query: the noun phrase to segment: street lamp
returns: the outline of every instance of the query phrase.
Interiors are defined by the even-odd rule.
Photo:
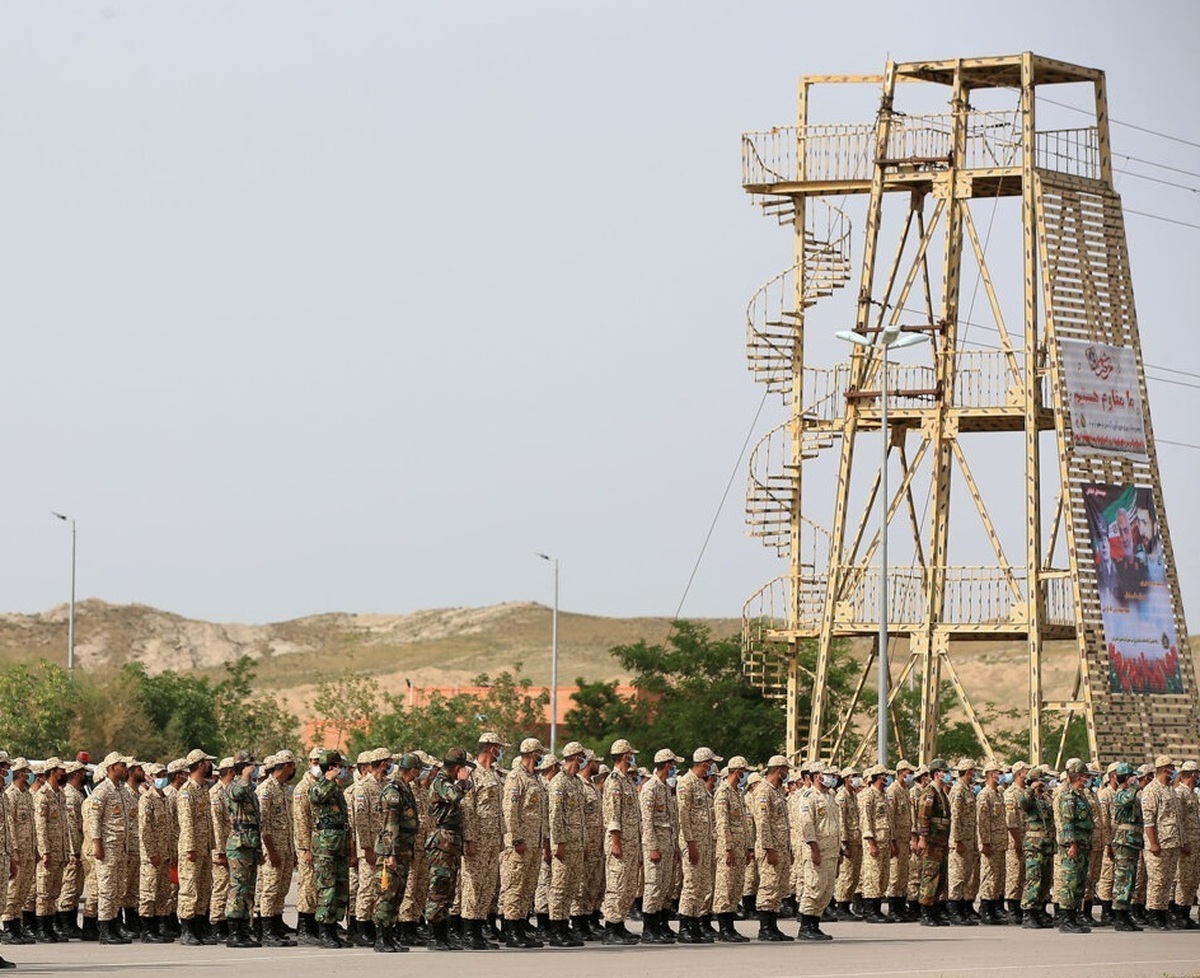
[[[550,704],[550,752],[554,753],[556,749],[557,717],[558,655],[559,576],[559,559],[537,551],[535,556],[552,563],[554,576],[554,597],[552,623],[552,642]]]
[[[890,348],[901,348],[923,342],[928,338],[920,333],[902,333],[899,323],[881,328],[878,340],[873,342],[861,333],[850,331],[837,331],[836,337],[852,344],[873,348],[881,358],[880,411],[881,415],[880,526],[880,611],[878,641],[878,700],[877,747],[878,763],[885,766],[888,762],[888,701],[889,697],[888,634],[888,509],[889,505],[887,472],[889,450],[887,353]]]
[[[75,642],[74,638],[75,628],[76,559],[76,522],[74,518],[57,512],[52,512],[52,516],[70,524],[71,532],[71,575],[68,634],[68,650],[67,663],[69,673],[73,674]]]

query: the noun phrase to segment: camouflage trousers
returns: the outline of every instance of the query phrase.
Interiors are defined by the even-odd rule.
[[[259,873],[260,885],[259,909],[261,915],[265,917],[282,915],[286,897],[291,885],[295,866],[294,855],[289,851],[279,854],[279,865],[272,865],[269,859],[263,863]]]
[[[94,859],[90,854],[91,847],[90,840],[87,844],[87,852],[83,857],[83,871],[84,893],[82,911],[84,916],[90,918],[98,918],[98,890]],[[7,879],[4,884],[7,886]]]
[[[418,844],[415,846],[405,894],[400,904],[398,920],[405,923],[416,922],[421,918],[428,893],[429,877],[429,860],[423,843],[418,840]]]
[[[759,872],[759,886],[756,899],[756,909],[776,914],[790,886],[792,866],[792,859],[789,849],[776,849],[777,860],[774,866],[769,863],[765,850],[757,850],[756,855]]]
[[[461,871],[462,915],[467,920],[485,920],[496,906],[499,892],[500,846],[494,843],[483,843],[475,841],[474,855],[463,855]]]
[[[577,916],[589,915],[599,909],[604,893],[604,876],[605,866],[601,851],[601,845],[597,844],[594,849],[589,848],[584,855],[581,886],[572,903],[571,914]]]
[[[960,854],[955,846],[950,846],[948,856],[948,899],[974,902],[979,887],[980,865],[980,854],[974,842],[964,843],[964,851]]]
[[[1025,880],[1025,860],[1023,846],[1016,845],[1010,837],[1005,859],[1005,890],[1004,895],[1006,899],[1020,901],[1023,895]]]
[[[178,868],[179,883],[178,902],[178,913],[181,919],[187,919],[199,915],[204,916],[208,915],[211,896],[213,864],[209,852],[198,853],[195,861],[188,860],[185,853],[181,853]]]
[[[717,859],[712,910],[714,914],[727,913],[735,911],[744,892],[746,872],[745,848],[743,848],[732,852],[732,863],[727,865],[725,853],[721,853]]]
[[[1113,894],[1115,859],[1115,845],[1102,847],[1103,853],[1100,873],[1096,890],[1096,898],[1101,901],[1110,901],[1114,899]],[[1110,847],[1113,851],[1113,855],[1109,855]]]
[[[641,875],[642,851],[637,844],[624,844],[621,859],[612,854],[610,845],[606,845],[605,878],[605,889],[602,904],[604,918],[606,922],[615,924],[623,922],[627,917],[633,902],[639,891],[639,882]]]
[[[308,850],[300,851],[298,863],[298,877],[296,905],[298,913],[314,913],[316,908],[316,902],[315,879],[312,865],[308,863],[306,856]]]
[[[99,921],[110,921],[116,917],[125,888],[125,873],[127,869],[127,861],[123,853],[116,851],[114,847],[107,847],[104,860],[94,860],[95,888],[98,901],[97,909]]]
[[[980,864],[978,894],[980,899],[990,901],[1003,899],[1005,894],[1006,850],[1002,845],[992,845],[990,854],[980,853],[979,860]]]
[[[1056,901],[1060,907],[1070,910],[1077,908],[1081,903],[1085,893],[1090,857],[1090,847],[1077,843],[1077,857],[1071,858],[1067,846],[1060,846],[1060,852],[1062,865],[1061,888],[1056,894]]]
[[[317,922],[327,924],[338,923],[346,914],[349,903],[349,888],[350,870],[348,856],[344,853],[314,852],[313,870],[316,901],[315,918]]]
[[[918,895],[920,905],[931,906],[945,898],[947,890],[948,862],[948,852],[946,848],[938,847],[929,847],[927,842],[927,847],[920,857],[921,873]]]
[[[906,836],[898,840],[897,855],[891,858],[886,896],[895,899],[906,899],[908,891],[908,883],[910,876],[910,862],[913,857],[911,852],[909,840]]]
[[[510,846],[505,850],[501,858],[506,874],[506,884],[500,895],[501,913],[506,920],[517,920],[526,918],[532,910],[542,861],[542,850],[540,846],[527,845],[523,855]]]
[[[1053,850],[1043,850],[1040,842],[1035,841],[1024,845],[1025,884],[1021,904],[1022,910],[1042,909],[1046,903],[1053,872]]]
[[[679,850],[669,847],[660,851],[659,862],[650,861],[649,852],[644,850],[643,861],[643,875],[642,906],[643,912],[657,913],[670,903],[675,864]],[[682,916],[699,916],[687,912],[681,902],[679,911]]]
[[[1178,906],[1189,907],[1196,902],[1198,883],[1200,883],[1200,851],[1194,848],[1187,856],[1181,853],[1178,863],[1174,901]]]
[[[85,871],[81,861],[69,856],[64,868],[63,881],[58,900],[58,911],[69,913],[77,911],[84,886]]]
[[[583,884],[584,862],[582,852],[578,845],[570,845],[563,858],[552,857],[550,868],[551,877],[548,898],[548,912],[552,920],[567,920],[571,913],[573,902],[580,892]]]
[[[429,881],[424,911],[425,920],[430,924],[441,923],[447,919],[457,888],[457,880],[461,859],[460,854],[456,851],[449,851],[435,847],[427,848]]]
[[[148,859],[141,860],[139,872],[139,903],[138,910],[141,916],[166,916],[169,896],[169,880],[170,866],[168,858],[163,858],[157,867]]]
[[[357,869],[351,870],[351,884],[357,879],[356,889],[352,884],[351,898],[355,918],[361,920],[372,920],[375,914],[378,895],[375,876],[376,866],[372,866],[365,854],[359,852]],[[375,856],[377,866],[379,859]]]
[[[1166,910],[1173,898],[1176,871],[1181,851],[1179,847],[1162,847],[1160,854],[1156,855],[1148,850],[1143,851],[1147,875],[1146,908],[1152,910]]]
[[[57,909],[56,904],[61,890],[64,865],[63,857],[52,857],[48,867],[43,859],[39,859],[36,871],[36,911],[39,916],[48,916],[54,914]]]
[[[712,845],[702,842],[698,844],[698,859],[694,864],[690,861],[686,845],[681,852],[682,886],[680,896],[680,913],[689,917],[703,916],[711,912],[714,887],[714,853]]]
[[[212,871],[212,886],[210,899],[209,918],[214,923],[226,920],[226,904],[228,899],[230,878],[228,866],[214,861]]]
[[[27,851],[23,851],[16,854],[19,859],[16,875],[9,881],[8,895],[2,918],[6,921],[20,917],[30,894],[34,892],[35,874],[34,852],[31,846]],[[122,878],[122,890],[116,895],[118,907],[123,894],[123,876]],[[124,862],[124,856],[120,854],[119,859]],[[109,856],[105,861],[111,861],[113,857]]]
[[[374,922],[380,927],[389,927],[396,924],[400,907],[405,895],[410,867],[410,859],[398,857],[398,868],[386,867],[385,857],[377,857],[372,884],[377,896],[374,913]],[[386,885],[383,879],[386,868]]]
[[[140,874],[140,850],[138,854],[131,854],[128,858],[126,873],[126,884],[124,896],[121,902],[121,907],[136,910],[138,901]],[[132,844],[137,845],[136,841]]]
[[[803,876],[802,895],[799,902],[800,913],[817,917],[821,916],[833,895],[838,868],[839,856],[839,845],[835,842],[830,845],[820,847],[821,862],[819,866],[814,863],[811,853],[811,847],[805,843],[800,861],[802,865]]]
[[[859,889],[863,849],[861,843],[852,841],[848,847],[848,855],[841,860],[835,886],[835,898],[840,902],[848,902],[852,900]]]
[[[1113,910],[1128,910],[1135,896],[1139,862],[1142,849],[1113,844],[1113,872],[1112,887],[1111,891]]]
[[[230,920],[249,920],[252,913],[257,880],[260,850],[251,848],[229,848],[226,853],[228,864],[228,893],[225,906],[225,917]]]
[[[869,846],[863,847],[860,875],[860,889],[865,899],[875,899],[887,896],[887,885],[889,880],[891,859],[889,842],[877,843],[877,855],[872,857]]]

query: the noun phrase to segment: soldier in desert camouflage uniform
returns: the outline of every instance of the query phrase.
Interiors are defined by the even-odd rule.
[[[562,764],[549,786],[549,821],[548,832],[551,855],[551,876],[548,908],[551,929],[550,946],[582,946],[585,940],[577,927],[568,927],[572,906],[583,884],[584,851],[587,835],[585,808],[588,789],[577,776],[585,761],[585,751],[581,743],[571,741],[564,747]]]
[[[139,913],[142,925],[142,941],[146,943],[167,943],[172,938],[164,930],[162,920],[166,913],[169,896],[170,838],[166,800],[158,783],[165,774],[165,765],[151,764],[145,768],[148,785],[138,802],[139,874]]]
[[[209,934],[208,921],[212,882],[212,823],[207,783],[215,757],[197,748],[187,754],[188,778],[178,792],[177,809],[179,828],[179,845],[178,865],[179,887],[178,907],[181,929],[180,943],[186,945],[214,944],[217,940]]]
[[[36,838],[33,814],[33,796],[30,791],[31,767],[25,758],[15,758],[11,764],[12,782],[4,791],[7,804],[8,829],[14,854],[17,858],[17,871],[9,883],[7,900],[3,912],[4,927],[13,935],[14,943],[33,943],[34,935],[25,933],[23,911],[30,894],[34,889],[37,859]]]
[[[979,890],[981,923],[988,925],[1003,925],[1007,922],[1002,915],[1002,900],[1005,890],[1005,864],[1008,837],[1004,797],[1000,790],[1001,766],[993,759],[987,759],[983,766],[985,785],[976,797],[976,821],[978,845],[980,856],[980,881]]]
[[[58,913],[61,926],[71,939],[82,938],[82,932],[78,925],[77,916],[84,883],[83,856],[83,830],[82,807],[84,797],[82,786],[87,774],[83,764],[78,761],[70,761],[65,766],[66,776],[63,789],[65,815],[68,827],[69,850],[64,868],[63,881],[58,900]]]
[[[43,764],[46,781],[39,790],[34,801],[34,818],[37,846],[40,857],[36,873],[36,910],[39,934],[42,940],[52,942],[59,941],[61,929],[57,928],[56,903],[61,890],[63,869],[70,849],[69,831],[61,782],[65,775],[64,763],[58,758],[53,756]],[[66,940],[68,935],[62,934],[61,939]]]
[[[95,880],[98,902],[98,925],[99,941],[104,944],[129,944],[131,939],[119,929],[117,921],[120,900],[125,890],[124,875],[127,869],[126,849],[128,842],[127,800],[123,786],[127,771],[127,758],[113,751],[97,767],[107,773],[89,798],[88,827],[92,839]]]
[[[298,916],[298,943],[302,945],[315,945],[320,940],[315,918],[316,898],[313,869],[312,840],[312,822],[310,792],[317,780],[311,770],[320,755],[320,749],[314,748],[308,756],[310,764],[298,782],[293,797],[293,833],[297,855],[298,869],[298,879],[296,904]]]
[[[289,750],[283,750],[265,760],[261,779],[257,791],[260,809],[264,859],[258,875],[260,886],[259,911],[263,921],[263,943],[268,946],[294,946],[295,942],[285,930],[282,917],[285,898],[291,885],[295,864],[295,845],[292,800],[285,787],[295,775],[295,758]]]
[[[642,943],[673,943],[676,938],[667,925],[665,910],[670,902],[674,866],[679,852],[678,836],[680,827],[677,799],[666,782],[675,776],[676,766],[684,760],[667,747],[654,754],[654,769],[652,775],[643,785],[638,795],[643,853],[643,885],[642,900],[643,930]],[[683,943],[701,943],[690,918],[685,915],[681,903],[679,940]]]
[[[719,923],[718,941],[740,943],[748,940],[737,932],[734,921],[738,905],[744,893],[747,864],[753,860],[753,841],[750,836],[748,824],[749,814],[740,787],[746,778],[747,762],[741,755],[730,758],[725,775],[719,783],[714,796],[715,859],[716,863],[713,904],[713,911]]]
[[[218,939],[227,939],[229,935],[225,907],[227,901],[229,885],[229,874],[228,861],[225,850],[230,830],[228,811],[225,803],[228,786],[233,778],[232,757],[226,757],[219,761],[216,768],[217,779],[209,790],[209,806],[213,837],[213,880],[210,900],[209,919],[216,929]]]

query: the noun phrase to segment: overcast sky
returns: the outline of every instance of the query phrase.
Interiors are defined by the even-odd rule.
[[[538,549],[561,557],[563,608],[604,615],[674,614],[761,401],[743,358],[746,299],[790,260],[788,235],[752,209],[740,186],[739,133],[794,121],[796,79],[804,73],[881,71],[885,61],[1034,52],[1107,70],[1111,117],[1200,143],[1194,76],[1200,9],[1194,2],[965,4],[951,10],[892,3],[573,3],[49,2],[0,4],[0,315],[5,343],[0,389],[6,474],[0,493],[0,610],[39,611],[67,599],[70,537],[51,509],[79,519],[79,596],[142,602],[199,618],[264,622],[331,610],[401,612],[430,607],[551,599],[551,574]],[[1200,374],[1195,285],[1200,230],[1130,215],[1130,247],[1146,362]],[[682,610],[685,616],[737,616],[750,593],[785,567],[743,532],[744,473],[739,470]],[[1200,628],[1200,519],[1194,506],[1200,451],[1161,444],[1162,478],[1192,632]],[[1142,166],[1139,172],[1196,188],[1200,149],[1116,125],[1116,151],[1188,172]],[[1157,436],[1199,445],[1200,378],[1158,373],[1193,386],[1150,383]],[[1199,194],[1123,175],[1117,185],[1128,208],[1200,224]],[[772,401],[755,434],[783,417]]]

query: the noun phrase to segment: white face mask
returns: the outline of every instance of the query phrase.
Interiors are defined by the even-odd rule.
[[[315,778],[319,779],[322,775],[321,769],[318,764],[313,764],[310,768],[310,774]]]
[[[822,784],[828,788],[832,788],[836,783],[836,775],[824,774],[821,777]]]
[[[860,789],[862,786],[862,777],[853,777],[850,782],[851,786],[855,789]]]

